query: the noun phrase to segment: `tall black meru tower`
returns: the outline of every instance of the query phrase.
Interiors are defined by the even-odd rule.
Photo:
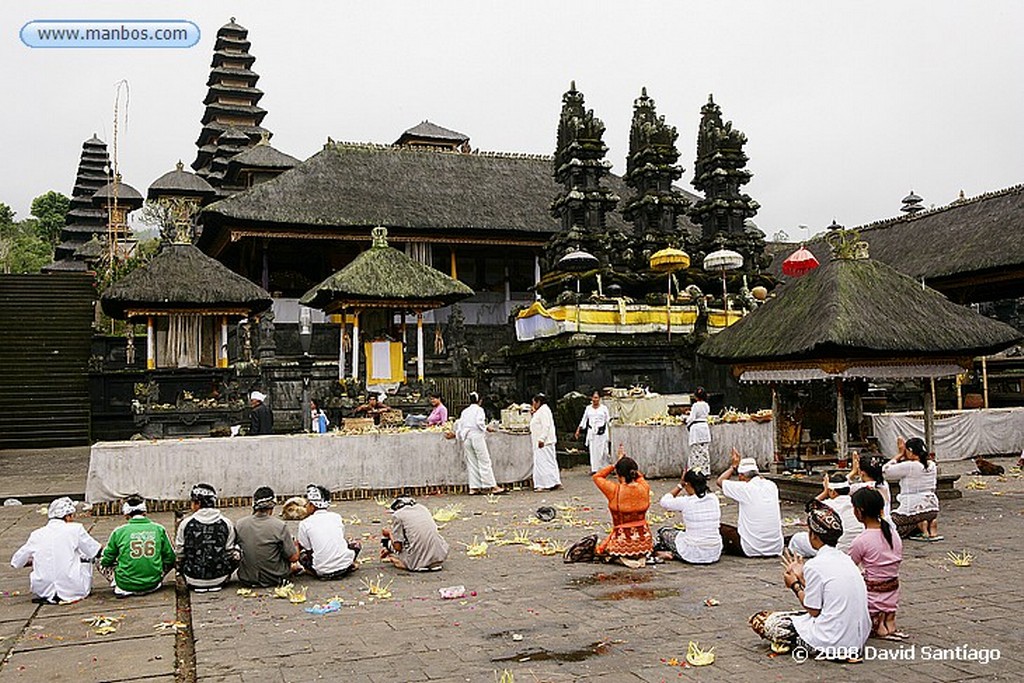
[[[664,116],[657,116],[654,101],[643,87],[640,97],[635,100],[624,180],[634,194],[624,202],[621,212],[624,218],[634,225],[633,267],[637,272],[648,269],[651,255],[666,247],[686,249],[687,236],[679,226],[679,218],[685,215],[689,202],[688,198],[672,184],[682,176],[683,168],[676,163],[680,155],[675,143],[678,137],[676,128],[666,124]]]
[[[249,52],[248,30],[236,23],[233,16],[229,23],[221,27],[217,33],[208,85],[209,89],[204,102],[206,107],[202,120],[203,127],[196,143],[199,152],[191,167],[216,189],[220,198],[245,188],[228,186],[224,180],[230,158],[270,137],[271,133],[261,125],[267,112],[257,105],[264,93],[255,86],[260,76],[250,69],[256,59]]]
[[[751,180],[752,173],[745,168],[748,158],[743,149],[748,139],[741,131],[734,128],[731,121],[723,122],[721,109],[710,94],[707,103],[702,108],[697,144],[697,154],[692,185],[704,195],[690,210],[691,220],[701,226],[701,235],[691,254],[698,264],[707,253],[724,247],[737,251],[744,257],[744,271],[754,271],[767,267],[771,259],[765,253],[764,234],[749,221],[757,212],[759,204],[740,189]]]
[[[42,272],[86,272],[90,267],[81,248],[95,237],[105,235],[107,228],[107,211],[103,208],[95,206],[92,201],[93,194],[111,181],[109,156],[106,143],[94,135],[83,143],[81,155],[66,221],[60,235],[61,243],[55,248],[54,262],[44,267]]]

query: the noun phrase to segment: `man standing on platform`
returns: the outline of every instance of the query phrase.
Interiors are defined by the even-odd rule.
[[[268,587],[280,585],[290,577],[292,564],[299,561],[299,551],[292,535],[283,521],[274,517],[275,492],[266,486],[257,488],[253,496],[253,514],[238,520],[236,526],[238,544],[242,552],[242,558],[238,570],[238,581],[248,587]]]
[[[589,450],[591,470],[592,474],[612,463],[609,448],[609,436],[608,429],[611,417],[608,409],[601,401],[601,395],[598,390],[594,390],[591,396],[591,403],[586,409],[574,436],[578,441],[581,430],[586,430],[585,443]]]
[[[718,478],[717,483],[723,494],[739,503],[738,526],[722,524],[723,551],[727,554],[751,557],[772,557],[781,555],[784,547],[778,489],[775,483],[760,476],[755,458],[742,458],[737,450],[733,447],[731,464]],[[738,473],[738,481],[730,478]]]
[[[250,395],[250,408],[251,406],[249,435],[264,435],[273,433],[273,414],[270,408],[266,403],[266,395],[259,391],[253,391]]]

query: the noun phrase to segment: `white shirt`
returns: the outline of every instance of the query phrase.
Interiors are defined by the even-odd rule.
[[[907,516],[925,512],[938,511],[939,505],[935,492],[937,481],[937,464],[931,463],[926,471],[920,462],[907,460],[899,463],[889,462],[883,465],[883,474],[888,481],[898,481],[900,485],[900,492],[897,497],[898,505],[896,512]]]
[[[610,422],[610,413],[608,407],[601,403],[596,409],[591,403],[586,408],[579,424],[578,429],[588,428],[585,439],[585,445],[589,445],[594,437],[607,437],[608,433],[607,428]],[[605,433],[601,435],[596,434],[601,427],[605,427]]]
[[[466,441],[471,435],[478,434],[484,434],[486,431],[486,415],[484,409],[479,404],[473,403],[468,406],[464,409],[455,425],[456,434],[459,440]]]
[[[856,565],[846,553],[829,546],[821,546],[816,556],[806,561],[803,571],[805,588],[803,603],[805,607],[821,610],[817,618],[806,614],[793,617],[793,625],[800,637],[815,649],[834,648],[862,648],[870,634],[871,622],[868,610],[866,587],[862,576]]]
[[[317,510],[310,516],[300,521],[297,533],[297,539],[301,547],[313,551],[313,567],[317,574],[329,574],[341,571],[351,566],[355,559],[355,552],[348,547],[344,534],[344,525],[339,514],[326,510]]]
[[[739,502],[738,530],[744,554],[751,557],[772,556],[781,555],[784,545],[781,523],[778,488],[775,483],[761,476],[756,476],[749,481],[725,480],[722,484],[722,494]]]
[[[843,532],[837,544],[837,549],[847,553],[854,540],[863,532],[865,527],[856,517],[850,495],[841,495],[834,498],[826,498],[823,502],[837,512],[841,517],[843,528]]]
[[[707,421],[709,414],[709,406],[707,402],[698,400],[692,406],[686,420],[689,433],[689,439],[688,443],[691,445],[699,443],[711,443],[711,438],[710,429]]]
[[[881,482],[863,482],[851,483],[850,494],[851,495],[861,488],[873,488],[882,495],[884,502],[883,518],[891,521],[891,492],[888,482],[883,479]]]
[[[537,447],[539,442],[543,442],[545,447],[557,444],[557,438],[552,413],[550,407],[546,404],[539,407],[533,414],[530,421],[530,432],[534,447]]]
[[[709,491],[705,496],[687,495],[673,496],[668,492],[660,499],[660,504],[664,509],[676,511],[682,514],[685,531],[677,535],[675,539],[678,555],[687,562],[700,564],[717,562],[720,558],[723,545],[720,529],[721,513],[718,495]]]
[[[101,544],[91,537],[80,523],[66,522],[62,519],[50,519],[45,526],[32,532],[27,542],[12,556],[11,566],[19,569],[32,562],[30,581],[31,592],[37,596],[49,600],[56,596],[65,601],[79,600],[89,595],[92,581],[92,564],[81,561],[94,559],[101,549]]]

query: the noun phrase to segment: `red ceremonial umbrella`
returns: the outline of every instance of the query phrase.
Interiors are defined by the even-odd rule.
[[[811,251],[802,246],[783,261],[782,271],[785,275],[793,277],[799,277],[817,268],[820,264]]]

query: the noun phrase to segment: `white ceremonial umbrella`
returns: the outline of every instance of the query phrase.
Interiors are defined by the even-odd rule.
[[[728,327],[729,321],[729,305],[727,296],[726,273],[727,270],[733,270],[741,268],[743,264],[743,259],[742,255],[734,251],[726,249],[721,249],[710,253],[706,256],[703,262],[703,268],[707,271],[720,271],[721,273],[723,288],[723,298],[726,315],[726,324]]]

